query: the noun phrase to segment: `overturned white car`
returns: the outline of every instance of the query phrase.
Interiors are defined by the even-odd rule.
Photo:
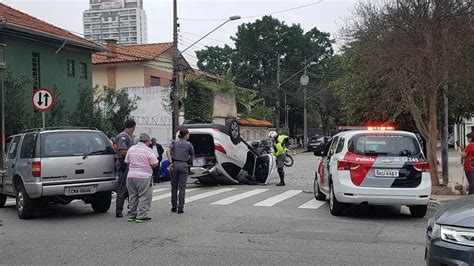
[[[193,144],[195,151],[195,155],[189,177],[197,179],[203,184],[237,184],[241,183],[246,184],[268,184],[269,178],[275,167],[275,160],[273,156],[269,154],[261,155],[250,145],[241,138],[239,126],[236,120],[229,120],[226,125],[212,124],[186,124],[181,125],[190,131],[190,137],[189,141]]]

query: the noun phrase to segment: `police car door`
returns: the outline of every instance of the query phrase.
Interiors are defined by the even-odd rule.
[[[328,176],[327,177],[325,181],[325,187],[329,187],[329,179],[332,175],[336,173],[337,164],[338,156],[336,155],[336,151],[339,139],[336,135],[333,139],[330,146],[327,157],[327,167],[326,172]]]

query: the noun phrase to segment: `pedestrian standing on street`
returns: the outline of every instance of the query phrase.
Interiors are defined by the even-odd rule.
[[[277,184],[277,186],[285,186],[284,175],[285,177],[284,170],[284,164],[286,157],[288,141],[289,141],[289,137],[285,135],[280,135],[275,131],[270,131],[268,134],[268,138],[272,139],[273,141],[273,147],[272,154],[277,157],[276,158],[277,166],[277,171],[279,175],[280,179],[280,183]]]
[[[181,128],[178,135],[178,139],[170,144],[170,145],[167,149],[166,153],[170,163],[171,169],[171,203],[172,205],[171,212],[184,213],[185,194],[187,179],[189,172],[189,161],[192,161],[195,155],[193,146],[189,141],[189,131],[185,128]]]
[[[126,182],[128,171],[128,166],[125,162],[125,158],[128,150],[133,144],[133,134],[135,130],[136,126],[136,122],[132,119],[127,119],[125,125],[126,127],[124,131],[117,135],[116,139],[117,145],[117,151],[119,163],[120,164],[118,174],[117,194],[116,203],[116,217],[119,218],[123,217],[123,208],[125,200],[128,198],[128,193],[127,189]]]
[[[464,169],[469,185],[469,194],[474,194],[474,132],[470,132],[472,133],[467,134],[468,142],[469,142],[466,148],[465,149],[460,151],[460,155],[464,160]]]
[[[158,167],[153,168],[153,182],[156,183],[160,183],[160,166],[159,166],[162,161],[162,157],[164,150],[162,146],[158,143],[156,142],[156,138],[152,138],[151,140],[151,144],[149,145],[149,149],[150,147],[157,158],[159,162]]]
[[[151,220],[151,217],[149,213],[153,195],[153,182],[152,178],[153,174],[153,169],[159,165],[158,159],[149,146],[151,143],[149,135],[145,133],[141,133],[139,138],[139,142],[128,150],[125,161],[129,166],[129,169],[127,177],[127,187],[129,195],[129,204],[128,221],[131,222],[143,223]]]

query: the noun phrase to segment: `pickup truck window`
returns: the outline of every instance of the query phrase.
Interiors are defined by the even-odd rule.
[[[9,150],[7,155],[7,159],[15,159],[18,149],[18,144],[20,140],[20,136],[16,136],[13,140],[9,146]]]
[[[37,134],[26,134],[24,138],[22,144],[20,154],[20,158],[24,158],[22,159],[29,158],[33,158],[34,151],[35,145],[34,145],[36,138]]]

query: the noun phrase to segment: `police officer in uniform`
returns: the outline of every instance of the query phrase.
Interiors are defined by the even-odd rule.
[[[285,186],[284,175],[284,162],[286,157],[286,153],[287,151],[286,147],[288,143],[289,137],[285,135],[280,135],[275,131],[270,131],[267,137],[273,140],[273,147],[272,154],[276,156],[277,167],[277,171],[279,175],[280,179],[280,183],[277,184],[277,186]]]
[[[116,140],[117,143],[118,157],[120,163],[120,167],[118,173],[118,184],[117,188],[116,209],[116,217],[119,218],[123,217],[123,208],[125,200],[128,196],[128,192],[126,184],[127,177],[128,171],[128,164],[125,163],[125,158],[128,150],[133,144],[133,134],[135,130],[136,126],[136,122],[132,119],[127,119],[125,125],[126,127],[124,131],[117,135]]]
[[[171,212],[184,213],[185,193],[187,179],[189,172],[189,166],[188,162],[193,160],[195,154],[193,146],[189,141],[189,131],[185,128],[181,128],[178,135],[178,139],[170,144],[166,152],[171,168],[171,203],[172,205]]]

